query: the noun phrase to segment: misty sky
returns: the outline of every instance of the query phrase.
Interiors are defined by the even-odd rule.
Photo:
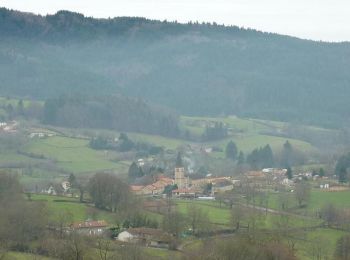
[[[331,41],[350,41],[350,0],[344,0],[175,0],[101,0],[97,1],[83,0],[0,0],[0,6],[25,11],[43,14],[52,13],[62,9],[80,12],[88,16],[99,17],[132,16],[139,16],[163,20],[176,20],[180,22],[197,21],[216,22],[220,24],[235,25],[253,28],[265,31],[291,35],[308,39]]]

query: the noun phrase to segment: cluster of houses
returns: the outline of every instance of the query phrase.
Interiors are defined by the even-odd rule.
[[[18,122],[16,121],[13,121],[9,122],[0,122],[0,132],[11,133],[15,133],[17,132]]]
[[[41,193],[55,196],[58,195],[64,194],[68,193],[69,189],[70,189],[71,185],[68,181],[63,181],[63,182],[55,184],[50,184],[47,189],[43,189],[42,188]]]
[[[230,177],[216,177],[208,176],[205,178],[193,180],[188,176],[185,175],[185,171],[184,167],[175,167],[174,174],[174,179],[166,177],[162,175],[158,176],[156,182],[145,186],[139,185],[134,185],[130,186],[130,190],[137,195],[162,195],[164,192],[167,186],[172,186],[177,187],[171,191],[172,196],[177,197],[188,197],[188,198],[201,196],[210,184],[210,195],[214,195],[217,193],[222,192],[229,191],[233,189],[235,183],[239,182],[238,180],[234,180]]]
[[[124,243],[133,243],[145,246],[161,248],[169,248],[172,239],[171,235],[159,229],[142,227],[140,228],[130,228],[123,231],[118,234],[115,238],[118,241]],[[78,222],[74,223],[67,227],[67,232],[76,232],[81,235],[88,236],[110,236],[110,226],[106,221],[102,220],[86,220],[88,221]]]

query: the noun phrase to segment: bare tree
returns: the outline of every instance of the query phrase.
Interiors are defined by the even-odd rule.
[[[301,207],[306,204],[307,204],[310,198],[311,187],[310,186],[306,181],[302,181],[298,183],[295,186],[294,192],[296,200],[297,200],[299,207]]]
[[[238,204],[234,206],[231,211],[231,226],[236,229],[237,232],[240,229],[241,223],[246,217],[247,213],[246,208],[239,204]]]
[[[188,222],[191,228],[193,234],[197,234],[201,232],[209,231],[210,227],[210,223],[209,218],[206,212],[205,212],[197,205],[192,203],[188,205],[187,212]]]
[[[107,260],[111,258],[113,256],[110,256],[111,246],[111,241],[101,237],[97,239],[97,243],[98,255],[100,259],[101,260]]]

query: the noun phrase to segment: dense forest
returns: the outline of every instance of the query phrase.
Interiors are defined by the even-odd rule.
[[[43,114],[43,123],[48,124],[76,128],[112,129],[119,131],[142,132],[152,134],[158,134],[166,136],[177,136],[179,133],[178,119],[176,115],[163,109],[151,106],[139,99],[135,99],[118,96],[92,97],[75,95],[74,97],[70,96],[62,96],[58,98],[49,99],[45,102]]]
[[[215,24],[210,24],[163,22],[144,19],[123,17],[110,19],[96,19],[65,11],[61,11],[53,15],[41,16],[4,9],[0,11],[0,91],[6,95],[42,99],[55,97],[59,94],[74,93],[87,93],[91,95],[123,94],[127,96],[140,97],[151,102],[172,108],[182,114],[193,115],[218,115],[233,114],[245,116],[315,124],[333,127],[349,125],[348,116],[350,105],[348,101],[350,76],[348,69],[350,65],[350,43],[327,43],[310,41],[235,27],[227,27]]]

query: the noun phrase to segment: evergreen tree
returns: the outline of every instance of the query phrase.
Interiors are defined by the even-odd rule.
[[[131,181],[136,180],[134,179],[139,178],[143,176],[144,175],[142,170],[134,161],[130,166],[128,172],[128,176]]]
[[[127,134],[123,133],[121,133],[118,140],[119,151],[124,152],[125,152],[129,151],[133,149],[135,145],[133,141],[128,138]]]
[[[339,182],[341,182],[343,183],[348,181],[348,169],[350,166],[350,153],[347,154],[342,156],[338,159],[338,160],[336,164],[335,171],[335,173],[338,177]]]
[[[233,161],[236,160],[238,151],[237,148],[236,144],[232,141],[231,141],[227,144],[226,149],[226,158],[233,160]]]
[[[68,179],[68,183],[69,182],[71,187],[73,188],[76,187],[77,181],[75,175],[72,173],[71,173]]]
[[[287,167],[287,170],[286,175],[288,179],[292,179],[293,177],[293,175],[291,167]]]
[[[322,177],[326,176],[325,175],[325,172],[323,168],[320,168],[319,172],[319,176]]]
[[[241,151],[240,151],[238,156],[237,163],[239,165],[240,165],[244,164],[245,160],[245,157],[243,152]]]
[[[17,111],[18,115],[23,116],[24,114],[24,106],[23,101],[21,98],[18,102],[17,107]]]
[[[274,166],[274,162],[273,153],[271,148],[270,145],[266,145],[261,151],[261,156],[260,154],[262,166],[264,168],[270,168]]]
[[[283,147],[281,159],[281,166],[284,167],[293,166],[293,150],[292,146],[288,140],[283,144]]]

